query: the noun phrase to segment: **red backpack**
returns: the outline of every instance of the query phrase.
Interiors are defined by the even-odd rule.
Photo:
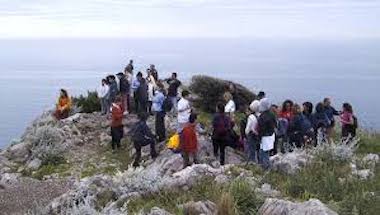
[[[218,137],[224,137],[228,135],[230,128],[230,123],[228,118],[223,115],[221,115],[218,120],[218,122],[217,122],[214,130],[214,134]]]

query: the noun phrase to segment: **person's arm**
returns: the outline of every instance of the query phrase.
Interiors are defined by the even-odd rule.
[[[340,111],[337,111],[334,107],[330,107],[332,108],[333,115],[337,115],[335,116],[340,115]]]

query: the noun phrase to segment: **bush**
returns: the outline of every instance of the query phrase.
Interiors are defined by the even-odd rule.
[[[46,125],[47,126],[38,127],[36,130],[35,135],[32,139],[32,149],[31,147],[32,156],[40,159],[43,165],[47,165],[49,164],[56,165],[64,161],[63,153],[66,148],[63,142],[64,138],[61,133],[60,130],[54,127]]]
[[[78,97],[73,97],[73,104],[79,108],[81,113],[88,113],[99,112],[101,109],[101,105],[100,100],[98,97],[97,92],[93,91],[95,92],[88,91],[86,97],[82,95],[81,95]]]
[[[223,96],[229,86],[232,82],[211,77],[205,76],[194,76],[190,85],[190,90],[199,97],[194,101],[194,105],[204,111],[214,113],[217,102],[223,101]],[[255,94],[243,86],[239,84],[233,83],[236,87],[236,94],[234,99],[237,106],[245,105],[249,105],[255,98]]]

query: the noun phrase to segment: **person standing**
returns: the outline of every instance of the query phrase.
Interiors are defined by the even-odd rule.
[[[125,75],[129,74],[133,74],[134,67],[133,64],[133,60],[132,59],[128,62],[130,63],[126,66],[124,71]]]
[[[168,96],[172,102],[173,110],[172,108],[172,113],[175,114],[176,114],[177,110],[178,94],[178,89],[181,85],[181,83],[177,78],[177,73],[172,73],[172,74],[171,78],[167,80],[168,85],[169,83],[168,92]]]
[[[134,105],[135,112],[138,113],[139,109],[139,107],[137,91],[140,85],[140,82],[143,77],[141,72],[138,72],[136,75],[135,79],[133,79],[131,88],[132,88],[133,91]]]
[[[157,87],[158,87],[158,89],[152,100],[152,109],[155,114],[155,131],[158,142],[160,142],[164,141],[166,137],[165,122],[165,116],[166,114],[163,105],[164,105],[165,97],[165,92],[164,87],[160,82]]]
[[[259,143],[258,121],[258,111],[260,104],[259,100],[255,100],[255,101],[251,103],[250,107],[251,114],[248,116],[247,123],[245,130],[245,133],[247,137],[248,149],[249,154],[248,157],[248,161],[253,162],[257,162],[256,155],[258,155]]]
[[[130,85],[124,73],[118,73],[117,76],[119,80],[119,91],[122,99],[123,109],[125,110],[124,115],[128,114],[128,111],[129,107],[128,107],[130,91]]]
[[[108,113],[108,109],[110,108],[107,103],[108,96],[109,90],[108,84],[106,79],[102,79],[101,85],[98,87],[97,92],[98,96],[100,100],[101,106],[101,114],[104,115]]]
[[[56,110],[54,114],[53,114],[56,119],[59,120],[67,118],[71,109],[72,103],[71,99],[65,89],[61,89],[60,91],[60,95],[56,106]]]
[[[148,99],[147,110],[150,115],[153,115],[152,108],[153,99],[155,95],[156,91],[157,85],[155,81],[153,76],[150,74],[149,73],[147,78],[148,86]]]
[[[115,76],[113,75],[111,75],[107,77],[107,80],[109,84],[109,105],[110,107],[112,103],[115,102],[116,97],[118,93],[118,89]]]
[[[136,92],[138,107],[139,108],[138,111],[140,113],[147,113],[148,95],[148,85],[146,79],[140,77],[139,81],[140,83],[139,87],[138,87]]]
[[[330,142],[331,144],[334,131],[335,123],[335,116],[339,116],[340,114],[340,112],[335,109],[331,104],[331,99],[329,98],[324,98],[323,102],[324,108],[324,110],[330,122],[330,123],[326,130],[327,140],[329,144]]]
[[[189,91],[185,90],[182,93],[182,98],[179,100],[178,105],[178,133],[181,133],[186,123],[188,123],[189,119],[190,116],[192,111],[190,103],[188,99],[190,95]]]
[[[341,114],[340,117],[340,121],[342,125],[342,127],[341,136],[343,141],[347,141],[352,140],[355,136],[356,138],[356,130],[358,126],[357,119],[353,112],[353,110],[352,106],[348,103],[344,103],[342,109],[343,109]]]
[[[155,140],[154,136],[151,131],[146,122],[147,118],[148,117],[146,113],[138,113],[138,115],[139,121],[135,124],[133,126],[131,130],[131,135],[135,150],[136,150],[135,159],[133,165],[133,167],[138,167],[140,164],[141,155],[141,151],[142,147],[149,145],[150,147],[150,154],[153,160],[157,157],[157,153],[155,147]]]
[[[220,165],[224,165],[225,163],[225,148],[229,145],[231,145],[231,141],[230,132],[232,128],[232,124],[231,120],[229,116],[225,114],[224,108],[224,104],[222,103],[218,103],[216,109],[216,114],[215,114],[212,122],[213,128],[212,140],[213,146],[214,156],[217,158],[220,152]]]
[[[121,144],[121,138],[122,140],[124,134],[123,127],[123,122],[122,124],[124,109],[123,110],[122,98],[118,95],[115,100],[112,104],[110,109],[111,113],[111,126],[112,146],[112,150],[115,151],[115,150],[120,148]]]
[[[234,121],[234,116],[236,109],[236,105],[233,99],[233,97],[231,93],[230,92],[226,92],[223,97],[224,97],[224,99],[226,103],[224,110],[227,115],[229,115],[230,119]]]
[[[156,69],[154,64],[151,64],[149,69],[150,69],[151,74],[155,81],[157,82],[159,79],[157,78],[159,78],[157,69]]]
[[[193,113],[192,113],[189,118],[189,122],[184,126],[181,136],[180,146],[181,148],[182,155],[184,162],[184,168],[191,165],[190,162],[190,158],[192,158],[192,162],[195,164],[199,163],[198,162],[197,158],[198,146],[198,142],[196,130],[197,125],[196,123],[197,115]]]
[[[270,109],[271,104],[270,106],[269,100],[265,98],[260,101],[260,110],[263,110],[262,111],[258,119],[258,135],[261,142],[260,143],[260,158],[259,162],[262,166],[265,170],[266,169],[270,168],[269,155],[270,149],[271,151],[274,147],[275,137],[275,130],[277,125],[277,121],[275,116]]]

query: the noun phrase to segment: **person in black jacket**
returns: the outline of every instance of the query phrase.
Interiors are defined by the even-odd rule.
[[[131,135],[134,146],[134,147],[136,151],[135,159],[133,165],[134,167],[138,167],[140,162],[141,156],[141,150],[143,146],[145,146],[149,145],[150,147],[150,152],[152,159],[154,159],[158,156],[156,151],[155,148],[155,138],[153,134],[148,126],[146,122],[148,116],[147,113],[139,113],[138,115],[139,121],[132,127],[131,131]]]
[[[262,168],[267,169],[270,167],[269,158],[269,152],[274,148],[275,136],[275,131],[277,124],[277,120],[275,115],[270,109],[271,106],[268,100],[268,99],[265,98],[260,101],[260,111],[262,111],[258,119],[258,127],[259,139],[261,140],[260,149],[260,158],[259,163],[264,167]]]
[[[138,103],[138,112],[141,113],[145,113],[147,112],[148,94],[148,86],[146,81],[147,80],[143,78],[141,76],[139,80],[140,84],[136,91],[136,100]]]
[[[312,139],[314,135],[314,130],[311,122],[303,113],[301,108],[298,104],[294,104],[293,109],[293,117],[289,124],[288,130],[290,143],[294,143],[297,147],[301,147],[305,146],[305,144],[313,142],[312,141]]]
[[[167,95],[172,102],[173,107],[172,109],[172,113],[175,114],[177,113],[178,94],[178,88],[181,86],[181,82],[177,79],[177,73],[172,73],[172,74],[171,78],[166,80],[166,81],[169,85],[168,90],[168,95]]]
[[[123,109],[128,111],[124,113],[124,114],[130,111],[129,102],[130,88],[130,84],[127,79],[124,73],[118,73],[117,76],[119,80],[119,91],[122,99]]]

